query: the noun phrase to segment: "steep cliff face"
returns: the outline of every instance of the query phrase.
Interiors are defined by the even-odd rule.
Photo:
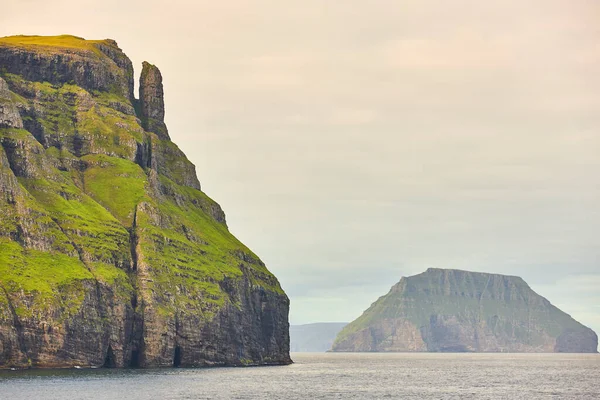
[[[193,165],[169,138],[164,121],[163,80],[157,68],[146,63],[140,81],[140,100],[134,99],[132,64],[113,40],[88,41],[72,36],[48,37],[0,37],[0,367],[19,366],[47,367],[86,366],[124,367],[289,364],[288,299],[278,282],[256,255],[229,233],[221,207],[202,192]]]
[[[549,301],[535,293],[521,278],[509,276],[453,270],[430,269],[420,275],[404,278],[392,288],[388,294],[380,298],[356,320],[345,327],[338,336],[333,346],[333,351],[392,352],[575,352],[597,353],[598,339],[595,333],[552,305]]]

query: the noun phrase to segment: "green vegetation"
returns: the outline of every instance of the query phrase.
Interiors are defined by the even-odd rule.
[[[84,187],[86,192],[111,213],[124,227],[131,227],[133,223],[133,217],[137,204],[143,200],[150,201],[146,193],[147,177],[140,166],[128,160],[99,154],[85,156],[80,158],[89,165],[83,175]]]
[[[35,315],[44,315],[54,308],[60,307],[63,311],[61,318],[65,319],[75,314],[81,305],[85,294],[85,282],[93,283],[94,277],[85,267],[78,258],[55,252],[24,249],[18,244],[5,238],[0,238],[0,286],[10,294],[28,293],[31,299],[14,296],[13,300],[16,313],[21,317],[31,317]]]
[[[87,265],[97,281],[117,289],[119,293],[118,294],[124,295],[125,299],[129,299],[134,290],[130,280],[130,278],[125,270],[114,266],[116,265],[99,262],[94,262]]]
[[[40,109],[44,111],[25,116],[24,121],[41,128],[41,134],[47,143],[64,145],[72,154],[81,155],[91,153],[102,153],[123,158],[134,159],[138,143],[143,142],[144,134],[134,115],[125,114],[118,109],[130,108],[133,113],[133,108],[128,100],[114,93],[98,92],[91,93],[75,85],[65,84],[59,86],[44,82],[30,82],[15,74],[3,74],[4,78],[14,92],[25,94],[35,93],[35,97],[29,98],[14,93],[19,103],[30,109]]]
[[[185,157],[184,153],[180,150],[176,144],[168,140],[160,140],[157,135],[153,134],[152,135],[153,152],[160,154],[160,161],[158,167],[158,172],[179,185],[183,185],[184,186],[190,183],[185,181],[192,176],[190,175],[195,175],[193,164]]]
[[[13,181],[18,186],[14,200],[21,206],[16,209],[1,203],[3,211],[0,217],[2,247],[0,251],[0,273],[3,287],[10,293],[29,293],[33,306],[15,306],[18,313],[25,317],[35,310],[41,312],[58,307],[62,309],[65,318],[77,311],[83,300],[85,291],[85,282],[91,283],[97,280],[106,284],[113,285],[117,293],[131,293],[132,287],[126,274],[119,266],[127,267],[130,263],[129,244],[129,234],[111,214],[85,194],[59,171],[52,167],[52,158],[62,153],[55,148],[46,152],[30,133],[24,130],[0,128],[0,142],[4,145],[24,149],[23,160],[29,171],[41,178],[22,178]],[[41,242],[36,247],[47,247],[43,251],[23,247],[8,238],[25,234]]]
[[[209,319],[226,301],[227,295],[219,284],[226,280],[236,280],[242,276],[239,254],[243,253],[250,262],[246,263],[251,280],[255,284],[277,293],[284,293],[266,268],[253,253],[231,234],[224,225],[218,222],[202,209],[199,204],[209,204],[213,201],[199,190],[179,185],[163,176],[159,179],[167,192],[173,193],[174,198],[168,198],[155,204],[147,203],[143,209],[138,209],[137,222],[140,244],[146,263],[152,267],[154,292],[165,296],[160,303],[166,313],[171,313],[178,309],[184,312],[200,313]],[[236,304],[239,300],[229,298],[230,303]],[[155,223],[156,216],[160,216],[160,224]],[[175,296],[182,291],[185,295]]]
[[[240,360],[240,364],[244,366],[250,366],[257,365],[256,362],[250,359],[245,358],[241,358]]]
[[[79,280],[93,279],[93,277],[78,258],[59,253],[49,252],[27,249],[23,249],[20,245],[5,238],[0,238],[0,274],[4,286],[8,291],[22,290],[29,292],[37,292],[46,296],[52,296],[56,288],[65,285],[70,284],[74,281]]]
[[[19,179],[23,186],[37,200],[39,204],[43,204],[52,219],[69,238],[74,245],[88,256],[90,260],[121,264],[129,264],[128,233],[111,214],[101,207],[88,196],[82,193],[75,185],[67,183],[60,183],[50,180]]]
[[[0,139],[17,140],[30,140],[32,136],[29,132],[23,129],[13,128],[0,128]]]
[[[4,45],[11,46],[16,46],[34,50],[42,49],[43,50],[52,50],[58,48],[68,49],[87,50],[100,54],[99,50],[97,49],[96,44],[110,44],[105,40],[86,40],[80,37],[70,35],[48,36],[38,36],[16,35],[18,36],[0,37],[0,46]]]

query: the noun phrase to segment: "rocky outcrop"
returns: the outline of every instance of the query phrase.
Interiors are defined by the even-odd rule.
[[[140,78],[140,106],[142,121],[145,130],[156,133],[162,139],[169,139],[168,132],[164,120],[165,113],[164,102],[164,97],[162,80],[162,76],[158,68],[147,62],[143,62],[142,72]]]
[[[167,136],[141,121],[163,121],[164,113],[160,72],[153,66],[144,80],[145,114],[136,111],[129,74],[131,63],[112,40],[87,41],[72,36],[0,38],[0,367],[44,367],[91,366],[126,367],[290,364],[288,324],[289,300],[265,265],[228,231],[221,207],[202,192],[193,165]]]
[[[19,128],[23,128],[23,123],[19,112],[16,106],[13,101],[11,92],[9,90],[7,83],[0,77],[0,127]]]
[[[454,270],[430,269],[424,273],[403,279],[384,296],[380,298],[356,320],[345,327],[337,337],[332,351],[387,352],[555,352],[597,353],[598,339],[595,333],[552,305],[549,301],[535,293],[521,278],[510,276]]]
[[[49,40],[43,37],[29,36],[21,36],[6,38],[0,42],[0,63],[5,73],[17,74],[29,81],[42,82],[48,82],[57,85],[72,83],[89,91],[96,90],[110,92],[121,95],[129,100],[133,100],[133,67],[131,62],[128,58],[118,47],[114,40],[88,41],[73,36],[64,35]]]

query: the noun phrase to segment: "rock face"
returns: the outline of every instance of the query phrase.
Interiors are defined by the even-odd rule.
[[[518,277],[453,270],[429,269],[422,274],[402,279],[384,296],[380,298],[356,320],[345,327],[337,337],[332,351],[365,352],[556,352],[597,353],[598,339],[595,333],[552,305],[549,301],[535,293],[522,279]]]
[[[133,69],[129,60],[113,40],[88,41],[72,36],[46,37],[17,36],[0,39],[0,367],[43,367],[90,366],[129,367],[289,364],[288,299],[278,282],[256,255],[229,233],[224,214],[218,204],[202,193],[193,165],[169,138],[164,121],[161,75],[157,68],[145,63],[140,85],[140,101],[133,98]]]
[[[15,128],[23,128],[23,123],[18,110],[16,106],[12,100],[12,94],[9,89],[7,83],[0,77],[0,126]]]
[[[92,41],[86,41],[77,37],[65,35],[54,37],[49,37],[43,42],[44,46],[40,46],[39,37],[31,36],[19,36],[3,38],[2,50],[0,54],[0,63],[4,73],[17,74],[30,81],[47,82],[58,85],[69,82],[91,91],[97,90],[116,93],[130,100],[134,98],[134,86],[133,67],[131,62],[112,40]],[[54,51],[60,47],[60,51]]]
[[[164,120],[165,115],[162,76],[158,68],[152,65],[147,62],[143,62],[143,67],[140,79],[140,106],[143,126],[145,130],[156,133],[162,139],[169,139],[168,132]]]

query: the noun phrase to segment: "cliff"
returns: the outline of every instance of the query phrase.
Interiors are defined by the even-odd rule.
[[[278,283],[259,258],[230,233],[221,207],[202,192],[193,165],[170,139],[165,125],[162,77],[157,68],[145,62],[140,81],[140,100],[133,98],[133,65],[113,40],[89,41],[73,36],[44,37],[18,36],[0,39],[0,367],[45,367],[90,366],[129,367],[289,364],[288,299]]]
[[[429,269],[422,274],[402,279],[384,296],[380,298],[357,319],[345,327],[338,335],[333,346],[332,351],[367,352],[547,352],[597,353],[598,337],[592,330],[582,325],[537,294],[519,277],[454,270]]]

